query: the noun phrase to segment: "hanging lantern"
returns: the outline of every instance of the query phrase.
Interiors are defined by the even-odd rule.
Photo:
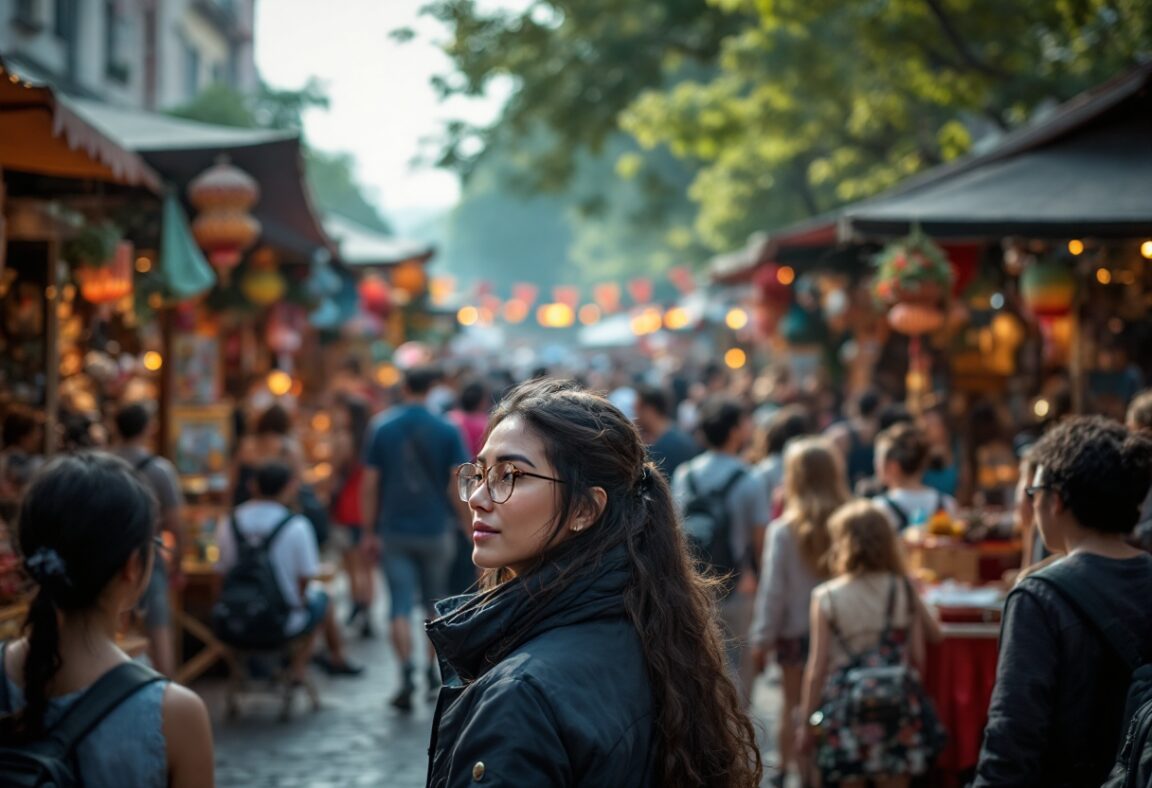
[[[619,309],[620,303],[620,285],[614,282],[610,282],[595,285],[593,289],[593,296],[596,303],[601,309],[604,314],[610,314],[615,312]]]
[[[920,231],[918,227],[907,237],[886,246],[876,258],[875,295],[880,302],[889,305],[900,303],[915,303],[936,306],[950,294],[955,280],[955,273],[948,259],[938,245]]]
[[[358,288],[361,305],[365,311],[382,317],[387,315],[392,305],[392,295],[389,285],[382,277],[375,275],[367,275],[360,282]]]
[[[267,306],[281,300],[286,290],[286,284],[284,279],[278,271],[271,269],[253,268],[248,271],[240,283],[241,291],[250,302],[258,306]]]
[[[409,297],[415,297],[424,291],[427,278],[422,265],[414,262],[405,262],[396,267],[392,272],[391,279],[393,287],[408,294]]]
[[[920,336],[937,331],[945,324],[945,314],[937,308],[921,304],[907,303],[900,303],[893,306],[888,313],[888,323],[895,331],[908,336]]]
[[[774,311],[782,311],[792,303],[792,292],[791,285],[794,280],[794,273],[790,276],[791,268],[786,269],[773,263],[769,263],[757,269],[755,276],[755,282],[761,304]]]
[[[1020,292],[1024,303],[1028,310],[1038,317],[1045,319],[1061,317],[1070,313],[1075,298],[1076,282],[1074,274],[1070,267],[1057,260],[1038,261],[1024,270],[1020,280]]]
[[[131,242],[122,241],[117,244],[112,258],[103,265],[96,266],[86,265],[76,268],[76,275],[82,297],[94,304],[111,303],[119,300],[132,293],[133,289],[132,268],[133,246]]]
[[[240,262],[243,252],[252,246],[260,235],[262,225],[248,212],[259,198],[259,186],[253,178],[228,162],[227,157],[221,157],[214,165],[195,178],[188,186],[188,197],[199,212],[192,225],[192,233],[200,247],[205,250],[210,262],[223,276]]]
[[[653,284],[651,279],[647,277],[638,277],[630,281],[627,286],[629,294],[632,299],[634,304],[642,305],[648,304],[652,299],[653,293]]]

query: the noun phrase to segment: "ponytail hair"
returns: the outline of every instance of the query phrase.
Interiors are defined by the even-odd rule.
[[[104,590],[129,560],[149,561],[157,507],[153,496],[125,461],[104,452],[84,452],[54,459],[37,474],[25,494],[18,517],[18,542],[25,569],[38,586],[24,626],[28,642],[24,671],[25,708],[8,720],[6,734],[27,741],[42,735],[51,685],[61,666],[58,614],[81,614],[96,608]]]

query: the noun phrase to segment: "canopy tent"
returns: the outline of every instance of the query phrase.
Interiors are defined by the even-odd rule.
[[[321,225],[306,186],[300,137],[295,133],[218,126],[80,99],[67,100],[79,115],[127,148],[138,152],[146,161],[167,178],[183,186],[223,156],[257,180],[261,187],[261,196],[251,213],[261,221],[263,241],[309,259],[318,250],[334,251],[332,243]]]
[[[329,214],[324,217],[323,226],[329,237],[338,244],[337,258],[346,265],[353,268],[378,266],[389,267],[408,262],[425,263],[435,255],[435,247],[424,243],[392,237],[339,214]]]
[[[155,171],[137,155],[79,115],[49,87],[23,78],[0,59],[0,169],[62,178],[104,181],[134,187],[142,187],[157,194],[162,190],[161,180]]]
[[[841,226],[843,237],[903,235],[915,224],[936,238],[997,238],[1012,234],[1038,238],[1064,238],[1072,236],[1135,237],[1152,236],[1152,64],[1148,64],[1073,99],[1039,122],[1010,134],[991,150],[932,171],[887,194],[846,208]]]
[[[767,262],[800,263],[858,257],[863,240],[906,234],[915,223],[934,238],[959,240],[997,239],[1007,235],[1066,238],[1075,236],[1140,237],[1152,235],[1152,62],[1136,68],[1078,96],[1003,138],[987,150],[917,174],[880,195],[758,237],[744,251],[715,258],[710,267],[714,281],[728,284],[750,280],[757,266]]]

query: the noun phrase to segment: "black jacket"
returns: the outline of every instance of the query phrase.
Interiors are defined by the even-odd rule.
[[[1042,581],[1027,577],[1008,597],[1004,614],[997,674],[975,787],[1095,788],[1103,782],[1113,764],[1122,733],[1123,710],[1130,676],[1117,655],[1104,643],[1093,627]],[[1079,553],[1061,561],[1063,567],[1080,575],[1113,601],[1116,612],[1133,632],[1142,633],[1142,652],[1152,657],[1152,556],[1120,560]]]
[[[621,594],[631,572],[627,558],[621,551],[607,558],[599,569],[578,578],[549,600],[538,595],[559,572],[557,565],[545,568],[528,582],[512,581],[493,595],[464,595],[437,604],[438,618],[426,626],[439,655],[445,683],[437,703],[429,755],[428,787],[439,788],[479,784],[488,786],[624,786],[642,788],[653,783],[653,703],[641,641],[625,613]]]

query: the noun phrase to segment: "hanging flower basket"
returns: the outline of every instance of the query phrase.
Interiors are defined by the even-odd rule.
[[[875,262],[876,268],[873,291],[878,301],[889,306],[901,303],[937,306],[944,302],[951,291],[955,274],[948,259],[940,247],[920,231],[918,227],[913,229],[910,235],[885,247],[878,255]]]
[[[123,233],[117,226],[109,222],[103,222],[85,225],[62,245],[61,256],[72,268],[100,268],[108,266],[114,259]]]

